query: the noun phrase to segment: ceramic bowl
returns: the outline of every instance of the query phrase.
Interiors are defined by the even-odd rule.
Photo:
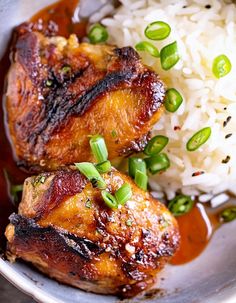
[[[144,302],[173,303],[236,303],[236,242],[235,238],[236,222],[226,224],[215,232],[208,246],[202,254],[190,263],[180,266],[172,266],[168,265],[159,277],[155,294],[156,295],[139,298],[135,298],[128,302]],[[107,303],[120,302],[116,297],[99,295],[88,293],[82,291],[59,283],[46,277],[26,264],[21,262],[11,264],[7,261],[0,259],[0,273],[18,288],[40,302],[49,303]],[[4,51],[4,46],[9,38],[12,28],[16,25],[24,21],[41,8],[53,2],[49,0],[34,1],[30,0],[0,0],[0,58]],[[100,0],[87,0],[87,6],[94,4]]]

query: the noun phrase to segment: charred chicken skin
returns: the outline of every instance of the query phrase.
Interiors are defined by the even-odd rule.
[[[8,255],[10,259],[21,258],[34,264],[38,269],[61,282],[89,291],[106,294],[116,294],[123,297],[131,297],[153,285],[157,274],[177,249],[179,241],[179,234],[176,221],[164,205],[154,199],[147,193],[137,187],[129,177],[113,169],[108,173],[102,175],[107,185],[107,190],[113,194],[124,183],[130,183],[132,190],[132,197],[125,205],[116,209],[108,208],[102,199],[101,190],[94,188],[90,182],[75,169],[72,168],[48,173],[43,173],[36,177],[31,177],[25,180],[22,200],[19,207],[19,214],[11,215],[9,224],[6,230],[6,236],[8,240]]]
[[[152,125],[156,123],[162,113],[162,105],[165,93],[164,85],[153,71],[144,66],[135,50],[130,47],[119,48],[107,45],[91,45],[87,43],[79,43],[75,35],[71,35],[68,40],[60,36],[48,37],[34,30],[30,24],[24,24],[16,29],[12,52],[12,64],[8,74],[6,106],[7,123],[12,144],[18,164],[35,171],[52,170],[64,165],[76,162],[93,160],[89,147],[89,135],[100,134],[106,139],[110,159],[136,151],[141,151],[147,142]]]

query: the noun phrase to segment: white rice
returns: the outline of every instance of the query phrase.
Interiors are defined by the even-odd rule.
[[[170,25],[172,30],[170,36],[162,41],[151,41],[159,50],[170,42],[177,41],[181,59],[171,70],[167,71],[162,70],[159,59],[154,58],[145,52],[140,53],[144,63],[153,68],[161,77],[168,87],[175,87],[182,95],[185,100],[176,113],[165,112],[161,119],[154,127],[153,134],[161,134],[169,137],[169,143],[165,150],[171,160],[171,167],[163,174],[153,176],[150,181],[151,186],[154,191],[167,193],[168,198],[173,197],[178,190],[186,194],[193,195],[208,194],[212,197],[226,191],[236,194],[236,54],[236,5],[222,0],[158,0],[122,0],[123,5],[116,11],[112,18],[103,19],[102,23],[107,26],[110,36],[110,42],[121,47],[129,45],[133,46],[142,40],[147,40],[144,34],[144,30],[149,23],[158,20],[165,21]],[[195,152],[186,151],[186,142],[196,132],[206,126],[212,127],[212,134],[209,140]],[[212,73],[212,63],[214,58],[222,53],[228,56],[232,64],[232,70],[228,75],[220,79],[216,79]],[[193,177],[191,174],[202,170],[206,173]],[[223,127],[224,122],[228,116],[232,117],[227,126]],[[231,160],[225,164],[221,162],[227,155]],[[225,201],[225,197],[219,196],[217,201]],[[228,134],[233,134],[229,139],[224,138]],[[180,126],[180,130],[174,130],[174,126]],[[211,5],[210,9],[204,8],[207,4]]]

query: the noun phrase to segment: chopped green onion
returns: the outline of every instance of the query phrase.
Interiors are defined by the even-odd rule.
[[[216,78],[220,78],[225,76],[230,72],[232,67],[231,63],[229,59],[226,55],[223,54],[218,56],[214,59],[212,66],[212,71]]]
[[[206,142],[209,138],[211,134],[211,129],[210,127],[206,127],[200,130],[191,137],[188,141],[186,145],[187,150],[190,151],[194,151],[196,150]]]
[[[126,225],[129,227],[131,227],[133,222],[131,219],[129,219],[126,221]]]
[[[177,196],[169,202],[168,207],[171,212],[174,216],[179,216],[183,215],[187,213],[193,208],[194,202],[191,198],[190,196],[180,195]]]
[[[13,200],[14,203],[15,201],[15,204],[18,200],[18,193],[23,191],[23,184],[19,184],[21,185],[11,185],[10,188],[10,194]]]
[[[136,50],[141,51],[145,51],[147,52],[154,57],[159,57],[160,55],[159,51],[158,50],[152,43],[146,41],[142,41],[135,45]]]
[[[117,134],[116,130],[112,130],[111,134],[113,138],[117,137]]]
[[[111,169],[111,164],[109,160],[96,164],[96,169],[97,169],[99,173],[106,173],[110,171]]]
[[[149,158],[146,158],[145,160],[147,167],[152,174],[154,174],[165,170],[170,167],[170,162],[168,157],[165,153],[161,153],[153,156]]]
[[[176,41],[172,43],[168,45],[167,45],[161,49],[160,54],[161,65],[164,70],[168,70],[171,68],[179,61],[180,57],[178,52],[177,43]]]
[[[101,177],[99,173],[93,164],[88,162],[82,162],[80,163],[75,163],[76,168],[86,177],[87,177],[94,187],[96,187],[102,189],[106,188],[106,184],[102,177]]]
[[[135,182],[137,186],[145,191],[147,190],[148,176],[146,174],[139,170],[136,170],[135,177]]]
[[[90,209],[92,207],[92,203],[90,199],[88,197],[85,203],[85,207]]]
[[[162,21],[157,21],[149,24],[146,28],[144,32],[146,37],[152,40],[162,40],[168,37],[171,31],[171,30],[170,26],[166,23]]]
[[[102,194],[103,199],[106,205],[110,208],[117,208],[118,206],[118,204],[115,197],[111,194],[105,190],[102,190],[101,194]]]
[[[148,142],[148,143],[145,147],[144,152],[146,155],[151,156],[157,154],[162,151],[167,144],[168,144],[169,140],[166,136],[158,135],[154,137]]]
[[[47,179],[45,175],[40,174],[40,175],[34,177],[32,183],[33,186],[36,186],[40,184],[44,184],[46,180]]]
[[[123,184],[116,192],[115,195],[116,201],[117,199],[118,204],[124,205],[132,196],[132,192],[131,187],[128,183]]]
[[[171,88],[166,91],[165,103],[164,104],[167,111],[172,112],[176,112],[182,103],[183,102],[183,98],[179,92],[174,88]]]
[[[106,161],[108,157],[108,153],[104,138],[103,137],[99,135],[94,135],[96,136],[92,136],[90,140],[90,145],[92,152],[96,159],[96,160],[98,163]]]
[[[225,222],[229,222],[235,220],[236,218],[236,207],[234,206],[235,207],[230,207],[224,210],[220,213],[220,217],[221,221]]]
[[[136,169],[137,170],[138,170],[146,174],[146,164],[144,160],[140,158],[132,157],[131,156],[128,160],[128,164],[129,176],[133,178],[135,178]]]
[[[100,24],[96,24],[92,26],[88,34],[88,37],[91,43],[94,44],[105,42],[106,42],[109,36],[106,28]]]
[[[53,83],[53,81],[48,79],[46,82],[46,86],[49,87],[51,87]]]
[[[68,64],[67,66],[64,66],[61,70],[61,71],[63,74],[67,74],[71,72],[71,68]]]

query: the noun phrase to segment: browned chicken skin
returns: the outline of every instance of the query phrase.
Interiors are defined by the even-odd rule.
[[[8,76],[6,110],[10,136],[18,164],[32,170],[51,170],[67,164],[92,160],[92,156],[89,147],[89,135],[98,134],[102,135],[106,140],[110,159],[135,151],[142,150],[148,139],[150,128],[160,118],[165,91],[163,84],[155,73],[143,65],[136,51],[130,47],[118,48],[106,45],[92,45],[85,43],[78,43],[76,36],[72,34],[68,40],[62,37],[47,37],[31,28],[31,25],[26,23],[16,29],[12,57],[12,64]]]
[[[76,170],[72,169],[57,171],[53,173],[43,173],[39,176],[26,179],[24,186],[23,197],[19,209],[19,214],[12,214],[6,232],[6,236],[8,240],[8,254],[11,260],[21,258],[32,263],[45,273],[61,282],[89,291],[106,294],[117,294],[123,297],[131,297],[153,285],[156,275],[175,252],[178,246],[179,238],[177,223],[165,206],[137,187],[130,178],[113,169],[108,173],[102,175],[107,185],[107,189],[113,194],[125,182],[130,184],[132,189],[132,197],[124,206],[113,210],[107,207],[102,199],[100,190],[92,187],[91,183]]]

